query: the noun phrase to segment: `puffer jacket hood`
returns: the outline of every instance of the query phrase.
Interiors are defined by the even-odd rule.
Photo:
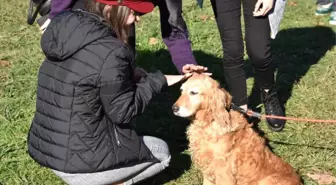
[[[113,31],[109,28],[104,20],[100,17],[96,15],[85,12],[81,10],[76,10],[75,13],[65,12],[60,14],[52,19],[53,26],[49,26],[46,30],[42,36],[41,41],[41,46],[44,53],[49,60],[55,61],[63,61],[70,57],[86,46],[99,39],[108,36],[115,35]],[[77,32],[76,35],[72,33]]]

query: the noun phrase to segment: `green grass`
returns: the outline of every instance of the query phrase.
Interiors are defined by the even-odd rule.
[[[37,165],[27,154],[27,133],[34,113],[36,93],[36,74],[43,57],[39,44],[40,35],[37,25],[32,26],[26,25],[26,12],[28,0],[0,0],[0,138],[0,184],[12,185],[31,184],[64,184],[48,170]],[[286,105],[286,112],[288,116],[322,119],[336,119],[336,92],[335,29],[328,25],[328,17],[314,17],[315,1],[309,0],[289,0],[291,6],[287,6],[284,20],[281,25],[281,29],[276,39],[272,42],[274,57],[279,65],[277,72],[277,86]],[[289,121],[284,131],[279,133],[273,133],[268,130],[263,120],[259,125],[264,132],[274,152],[279,155],[291,164],[299,171],[307,185],[318,184],[306,176],[307,173],[316,170],[330,172],[336,175],[336,126],[334,125],[295,122]],[[136,120],[140,133],[153,135],[163,138],[169,143],[173,157],[171,166],[158,176],[147,181],[142,184],[189,185],[201,185],[201,176],[191,163],[187,150],[187,142],[185,136],[185,129],[188,122],[172,115],[170,107],[178,95],[177,86],[159,96],[152,104],[147,112]],[[207,0],[204,9],[199,9],[194,0],[184,0],[184,15],[188,25],[195,55],[199,63],[209,67],[215,78],[222,81],[223,77],[221,66],[222,50],[217,28],[213,18],[212,10]],[[154,66],[167,73],[177,73],[170,61],[170,57],[160,37],[159,17],[157,9],[155,12],[144,17],[137,27],[137,36],[138,64],[146,68]],[[149,38],[156,38],[159,42],[153,45],[149,44]],[[253,78],[248,77],[248,89],[253,87]],[[250,75],[251,68],[247,66]],[[250,63],[246,55],[247,64]]]

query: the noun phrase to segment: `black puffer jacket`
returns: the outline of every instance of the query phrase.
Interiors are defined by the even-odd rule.
[[[133,82],[134,59],[133,54],[124,43],[117,39],[115,35],[100,17],[80,10],[71,12],[65,12],[55,17],[42,37],[41,45],[46,57],[39,71],[36,108],[36,112],[28,136],[28,150],[31,157],[43,166],[69,173],[95,172],[107,170],[151,160],[155,160],[145,145],[139,139],[129,122],[135,116],[143,112],[154,95],[160,92],[166,84],[166,80],[162,72],[149,73],[137,83]]]

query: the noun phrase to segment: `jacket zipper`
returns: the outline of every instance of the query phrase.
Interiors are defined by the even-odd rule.
[[[114,129],[114,133],[116,141],[117,141],[117,145],[120,147],[121,146],[121,142],[120,142],[118,134],[116,129],[116,125],[114,124],[113,124]]]

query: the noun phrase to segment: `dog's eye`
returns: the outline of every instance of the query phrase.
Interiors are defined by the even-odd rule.
[[[192,91],[190,91],[191,96],[192,95],[194,95],[198,94],[198,92]]]

